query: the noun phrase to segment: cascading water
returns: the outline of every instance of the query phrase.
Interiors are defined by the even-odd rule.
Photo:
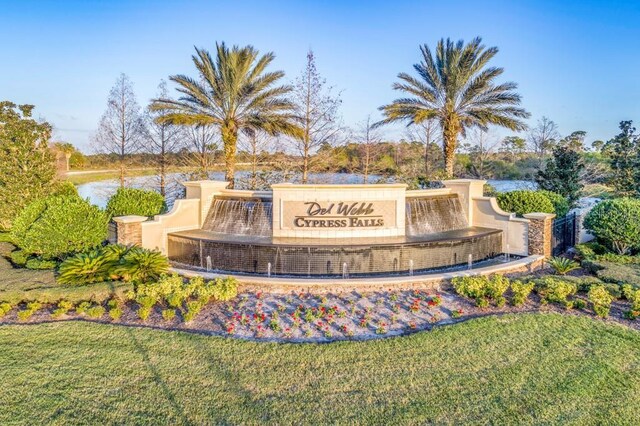
[[[212,203],[210,210],[202,229],[218,233],[235,235],[268,236],[272,236],[272,202],[254,198],[215,198]]]
[[[469,226],[460,201],[457,195],[446,195],[406,199],[406,230],[408,236],[417,236],[460,229],[466,228]]]

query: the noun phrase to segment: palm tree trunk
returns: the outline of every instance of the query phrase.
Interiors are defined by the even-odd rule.
[[[235,173],[235,166],[237,142],[237,129],[227,125],[223,125],[221,129],[221,134],[224,146],[225,164],[225,180],[230,182],[228,188],[233,189],[235,183],[234,179]]]
[[[457,146],[457,139],[460,129],[459,120],[455,117],[449,116],[442,122],[443,136],[443,146],[446,178],[450,179],[454,177],[455,154]]]

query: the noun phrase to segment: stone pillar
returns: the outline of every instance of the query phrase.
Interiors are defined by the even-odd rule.
[[[529,220],[528,233],[528,251],[529,255],[543,255],[546,259],[552,256],[552,224],[556,214],[540,213],[529,213],[522,216]]]
[[[124,216],[114,217],[113,220],[116,225],[116,242],[120,244],[129,245],[142,245],[142,223],[148,220],[148,218],[144,216],[130,215],[128,216]]]

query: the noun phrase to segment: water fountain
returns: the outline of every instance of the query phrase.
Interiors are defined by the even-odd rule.
[[[288,191],[299,190],[300,195],[284,200],[276,192],[276,185],[273,193],[254,193],[227,190],[212,197],[200,229],[168,232],[167,249],[170,260],[181,267],[196,268],[206,266],[206,270],[247,274],[307,277],[339,277],[348,278],[375,275],[411,275],[454,266],[471,267],[474,260],[480,261],[502,255],[502,230],[470,225],[460,195],[452,191],[421,191],[405,196],[404,187],[393,186],[393,190],[401,190],[402,198],[378,201],[392,191],[383,185],[351,185],[362,193],[342,195],[348,185],[336,186],[334,191],[330,184],[321,187],[281,186]],[[344,203],[340,200],[369,197],[374,201]],[[321,200],[317,195],[325,190],[329,193]]]

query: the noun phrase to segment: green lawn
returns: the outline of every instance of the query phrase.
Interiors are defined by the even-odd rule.
[[[588,318],[546,313],[483,318],[405,337],[363,342],[345,342],[320,345],[300,344],[265,344],[183,333],[78,322],[65,322],[37,325],[0,326],[0,424],[157,423],[181,424],[348,423],[498,423],[639,424],[640,420],[640,333]]]

